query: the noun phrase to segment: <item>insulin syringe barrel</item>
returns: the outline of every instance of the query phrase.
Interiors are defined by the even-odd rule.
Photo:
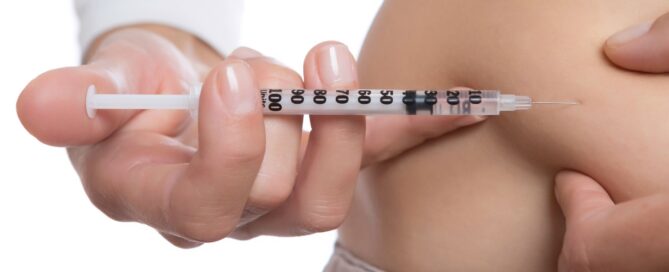
[[[530,110],[533,101],[527,96],[503,95],[499,91],[481,90],[407,90],[383,89],[327,90],[281,89],[264,89],[259,91],[259,97],[265,114],[274,115],[435,115],[498,115],[504,111]],[[86,103],[88,115],[93,118],[96,109],[163,109],[190,110],[192,114],[197,114],[201,86],[193,86],[188,94],[96,94],[95,86],[90,86],[88,92]]]
[[[268,89],[260,91],[261,99],[265,112],[271,114],[293,115],[298,114],[323,115],[460,115],[498,115],[503,111],[513,111],[530,109],[533,101],[527,96],[504,95],[497,91],[461,90],[402,90],[380,89],[340,90],[303,90]]]

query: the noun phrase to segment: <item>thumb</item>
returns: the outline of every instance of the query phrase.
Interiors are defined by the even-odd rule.
[[[39,140],[47,144],[57,146],[75,146],[93,144],[106,138],[130,120],[139,111],[109,111],[101,112],[94,118],[89,118],[86,112],[86,89],[93,84],[101,92],[129,93],[138,91],[155,93],[163,90],[182,90],[182,82],[193,81],[194,76],[187,77],[186,61],[178,58],[177,49],[159,36],[143,30],[120,30],[106,37],[88,64],[77,67],[63,68],[49,71],[39,76],[28,84],[19,97],[16,105],[19,118],[26,129]],[[150,125],[144,126],[154,128],[173,120],[177,124],[180,118],[167,118],[164,113],[160,113],[162,122],[151,120]],[[180,116],[178,112],[168,116]],[[178,127],[169,125],[165,127]]]
[[[631,27],[612,36],[606,43],[605,48],[605,52],[609,59],[615,64],[623,68],[635,71],[655,73],[664,73],[669,72],[669,12],[654,22],[647,22]]]
[[[615,204],[607,192],[601,185],[591,178],[579,173],[571,171],[562,171],[556,177],[555,191],[558,203],[561,207],[566,219],[567,223],[583,220],[600,211],[614,206]]]

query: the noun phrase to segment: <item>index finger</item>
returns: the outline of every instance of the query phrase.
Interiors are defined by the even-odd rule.
[[[455,130],[484,121],[486,116],[379,116],[377,117],[367,117],[367,122],[363,161],[363,167],[386,160],[429,140],[446,134]],[[464,87],[456,87],[451,90],[472,90]]]

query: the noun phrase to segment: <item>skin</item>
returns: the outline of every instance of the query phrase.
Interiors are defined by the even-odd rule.
[[[138,25],[114,30],[98,38],[86,54],[85,65],[51,70],[39,76],[27,85],[17,101],[17,112],[22,123],[31,134],[46,144],[65,147],[92,203],[114,220],[141,222],[154,228],[173,244],[186,248],[230,237],[247,239],[264,234],[294,236],[335,229],[347,215],[360,165],[372,164],[391,158],[425,141],[461,127],[484,120],[476,117],[426,118],[408,117],[369,119],[353,116],[320,116],[311,118],[312,132],[303,136],[301,116],[263,116],[258,91],[262,88],[354,89],[358,87],[355,61],[346,47],[338,42],[322,42],[307,53],[304,63],[304,78],[274,60],[248,48],[237,49],[225,59],[192,35],[176,29],[155,25]],[[177,92],[198,81],[204,81],[197,120],[184,111],[99,111],[94,119],[87,118],[85,108],[85,91],[92,83],[102,92],[129,92],[166,93]],[[368,137],[366,133],[384,136],[383,142]]]
[[[658,124],[658,116],[667,116],[669,77],[624,71],[613,65],[603,55],[602,46],[610,35],[633,24],[656,18],[669,8],[667,1],[564,1],[552,3],[520,0],[498,2],[497,1],[386,1],[371,30],[359,61],[360,81],[363,87],[408,88],[442,88],[459,85],[528,95],[538,100],[578,99],[582,105],[572,107],[544,106],[526,112],[510,113],[429,142],[396,158],[363,170],[351,213],[340,230],[340,242],[355,254],[377,266],[388,270],[451,271],[556,271],[560,254],[566,263],[579,264],[579,257],[591,255],[592,261],[582,271],[628,270],[643,260],[657,265],[649,268],[661,271],[666,258],[653,250],[667,244],[654,237],[643,236],[646,230],[661,234],[668,224],[663,219],[651,220],[667,213],[666,196],[669,191],[667,160],[669,156],[669,128]],[[561,197],[568,218],[566,237],[563,213],[554,195],[554,179],[559,171],[570,169],[593,178],[602,188],[582,197],[609,208],[619,206],[618,212],[606,212],[579,222],[579,212],[571,213],[570,199]],[[589,184],[579,175],[564,173],[558,180],[581,180],[575,184]],[[631,249],[627,254],[611,254],[612,246]],[[615,263],[607,263],[608,255],[620,256]],[[604,190],[610,201],[601,201]],[[602,235],[589,235],[606,228]]]

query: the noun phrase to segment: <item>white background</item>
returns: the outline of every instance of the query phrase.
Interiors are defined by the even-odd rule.
[[[320,271],[330,255],[336,234],[332,232],[300,238],[279,238],[265,237],[243,242],[228,239],[191,250],[184,250],[173,247],[154,231],[139,224],[114,222],[95,209],[88,201],[63,149],[47,146],[39,142],[23,129],[15,113],[16,99],[22,89],[32,78],[45,71],[59,67],[78,65],[79,49],[76,42],[77,24],[72,3],[68,0],[0,1],[0,141],[2,145],[0,159],[0,271],[88,271],[173,271],[177,270],[214,271]],[[382,0],[327,0],[258,1],[248,0],[243,32],[243,43],[277,59],[300,72],[304,55],[310,47],[323,40],[338,40],[345,43],[357,55],[369,24]],[[266,44],[268,40],[285,42]]]

